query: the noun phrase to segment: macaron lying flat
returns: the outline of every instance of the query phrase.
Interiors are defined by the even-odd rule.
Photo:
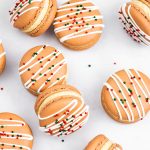
[[[57,7],[56,0],[17,0],[14,5],[9,12],[10,14],[10,21],[13,26],[28,34],[32,36],[38,36],[45,32],[49,27],[53,21],[54,18],[56,14]]]
[[[150,109],[150,78],[141,72],[134,69],[125,69],[127,70],[123,70],[119,71],[112,75],[110,77],[104,85],[102,92],[101,97],[102,104],[105,110],[109,115],[110,116],[117,121],[124,123],[131,123],[136,122],[144,118],[147,113]]]
[[[30,150],[32,149],[33,139],[32,132],[30,128],[26,122],[23,119],[16,115],[11,113],[0,113],[0,149],[3,150],[13,150],[19,149],[26,150]]]
[[[32,94],[37,95],[39,94],[46,89],[50,87],[58,84],[62,84],[66,83],[67,73],[67,65],[63,55],[61,52],[50,46],[43,45],[41,46],[37,46],[33,48],[26,52],[24,56],[22,58],[19,67],[19,72],[22,82],[26,89],[28,89]]]
[[[148,0],[132,0],[132,1],[127,3],[122,6],[119,13],[120,17],[119,19],[122,21],[124,28],[130,35],[136,41],[140,43],[143,43],[147,45],[150,45],[150,1]]]
[[[119,145],[111,142],[106,136],[102,135],[100,135],[96,136],[93,140],[91,140],[85,149],[86,150],[122,150],[122,147]]]
[[[74,132],[79,129],[87,122],[89,115],[88,106],[86,106],[80,93],[77,89],[71,86],[67,85],[57,85],[53,87],[48,89],[39,95],[35,105],[35,111],[39,119],[40,128],[42,131],[54,136],[61,136],[68,135]]]
[[[6,63],[6,54],[3,47],[2,42],[0,39],[0,75],[2,73],[5,67]]]
[[[56,17],[54,21],[54,30],[56,35],[61,43],[67,47],[74,50],[81,50],[89,48],[95,44],[99,39],[101,36],[101,35],[103,28],[104,27],[102,18],[103,18],[97,6],[96,7],[93,3],[86,0],[71,0],[58,8]]]

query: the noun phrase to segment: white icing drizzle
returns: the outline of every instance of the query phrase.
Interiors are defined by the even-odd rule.
[[[18,4],[19,2],[21,3],[18,5],[17,6],[16,8],[12,8],[10,11],[11,12],[10,17],[11,15],[10,21],[12,25],[13,25],[17,18],[27,12],[31,10],[39,8],[40,7],[34,7],[27,9],[25,9],[29,4],[30,6],[29,1],[24,1],[26,2],[22,1],[25,3],[20,2],[20,1],[21,0],[18,0]],[[43,0],[32,0],[31,3],[31,4],[35,2],[40,2]],[[16,13],[19,12],[20,12],[20,14]],[[21,8],[20,6],[21,4],[22,6]]]
[[[45,81],[44,80],[44,84],[42,81],[41,85],[37,91],[39,93],[46,84],[47,83],[46,81],[49,80],[50,81],[54,76],[56,74],[63,68],[66,63],[65,59],[63,59],[55,64],[51,69],[48,69],[39,76],[36,76],[39,74],[51,63],[56,59],[57,56],[58,58],[61,53],[60,52],[55,50],[55,51],[52,52],[48,55],[35,62],[32,65],[32,63],[37,57],[45,48],[47,46],[43,46],[45,47],[40,48],[32,58],[19,68],[20,76],[27,72],[29,70],[27,69],[32,69],[32,68],[37,66],[38,65],[40,64],[38,63],[45,61],[43,60],[49,59],[48,61],[44,63],[44,65],[37,70],[24,84],[24,86],[28,89],[33,85],[33,81],[34,79],[35,83],[43,77],[44,77],[45,74],[49,74],[48,73],[53,71],[54,70],[53,74]],[[60,76],[60,79],[51,84],[53,85],[55,84],[64,78],[65,78],[65,76],[65,74],[62,79]]]
[[[134,70],[134,71],[138,76],[139,79],[142,83],[144,87],[144,88],[142,87],[140,83],[132,73],[130,70],[124,70],[124,71],[127,75],[130,82],[134,90],[136,95],[136,99],[135,99],[131,90],[132,89],[128,89],[128,88],[121,78],[116,74],[112,75],[111,77],[114,81],[118,87],[119,91],[120,90],[123,97],[126,101],[125,101],[127,106],[126,108],[124,106],[120,101],[121,98],[119,96],[114,90],[109,83],[105,83],[105,85],[107,88],[118,112],[120,119],[121,120],[125,120],[122,117],[122,113],[121,115],[120,110],[116,101],[118,101],[121,105],[123,109],[127,116],[129,122],[134,122],[135,120],[134,114],[132,109],[131,107],[133,104],[134,106],[132,107],[136,108],[136,109],[138,113],[139,119],[141,119],[145,116],[145,112],[143,104],[140,97],[139,97],[140,95],[138,90],[137,87],[138,86],[140,90],[143,94],[146,97],[144,98],[149,98],[150,94],[149,96],[145,93],[145,89],[149,95],[150,93],[144,81],[140,75],[138,71]],[[122,86],[130,96],[130,97],[132,101],[132,105],[129,103],[128,99],[125,94],[123,88],[122,90]],[[137,101],[138,99],[139,104],[138,106]],[[125,109],[127,108],[128,106],[128,109]],[[130,117],[131,114],[131,119]],[[130,112],[130,116],[129,114]],[[117,100],[114,100],[115,99]]]
[[[51,76],[47,79],[50,80],[51,80],[55,74],[59,72],[62,68],[64,65],[61,66],[56,70],[53,72],[53,76]],[[43,83],[39,88],[37,91],[39,94],[40,92],[45,85],[45,83]],[[56,81],[56,83],[57,83],[57,82]]]
[[[120,99],[117,93],[114,90],[112,92],[111,89],[113,89],[110,85],[111,84],[105,83],[105,85],[109,89],[109,93],[112,93],[112,94],[110,94],[112,96],[112,94],[114,95],[112,98],[114,102],[114,98],[116,97],[121,106],[122,106],[122,109],[124,110],[125,113],[125,112],[130,123],[131,122],[131,118],[126,108],[124,108],[124,105],[120,102]],[[117,102],[116,105],[117,105]],[[119,110],[119,107],[118,107]],[[120,118],[121,119],[122,117]],[[114,97],[114,96],[116,96]],[[120,114],[122,116],[122,115]]]
[[[4,52],[0,54],[0,59],[7,54],[5,53],[7,52]]]
[[[84,105],[83,99],[81,97],[81,104],[79,108],[73,113],[71,115],[69,112],[68,117],[66,114],[64,114],[60,117],[58,119],[58,123],[53,122],[45,127],[40,127],[41,130],[45,132],[47,132],[52,131],[52,135],[57,136],[63,135],[67,135],[75,131],[80,128],[87,122],[89,114],[88,115],[88,111],[89,107]],[[67,105],[63,108],[57,112],[48,116],[44,117],[40,117],[42,116],[38,115],[39,120],[46,120],[52,118],[56,115],[66,111],[68,110],[70,112],[74,110],[78,104],[78,100],[74,99]],[[61,123],[63,126],[63,130],[65,130],[64,134],[63,131],[59,132],[61,127]],[[66,119],[65,123],[63,122],[66,117],[67,116],[67,121]],[[75,116],[75,118],[73,117],[71,116]]]
[[[29,87],[27,85],[32,81],[30,80],[35,78],[33,77],[36,77],[42,70],[48,66],[50,62],[48,60],[43,66],[43,67],[36,71],[36,73],[30,78],[29,79],[25,84],[24,84],[27,89]],[[51,59],[51,61],[55,59],[55,57],[54,55]],[[29,68],[34,68],[32,67],[36,65],[33,65]],[[59,54],[58,52],[56,56],[60,55]],[[38,64],[40,61],[37,62],[37,63]],[[43,77],[45,75],[40,76]],[[55,67],[56,67],[56,66],[55,65]],[[54,69],[54,68],[53,67],[53,69]],[[39,79],[40,79],[40,78],[39,77]]]
[[[67,11],[71,9],[73,12],[63,15],[56,17],[55,20],[54,25],[65,23],[65,22],[70,24],[69,25],[61,26],[54,29],[56,30],[54,30],[56,34],[60,32],[66,31],[69,30],[73,30],[77,29],[72,33],[71,31],[71,33],[60,38],[60,42],[62,42],[62,43],[70,39],[86,36],[90,35],[91,34],[100,34],[103,32],[98,30],[94,31],[89,31],[90,29],[99,27],[103,28],[105,26],[102,24],[95,24],[89,25],[91,24],[86,25],[82,25],[82,22],[86,22],[88,23],[93,20],[103,19],[101,18],[103,17],[99,15],[93,16],[89,15],[89,16],[82,17],[82,18],[77,16],[76,18],[72,17],[77,13],[85,13],[89,11],[90,9],[90,11],[94,10],[98,10],[98,7],[94,6],[83,6],[82,5],[83,9],[80,8],[77,12],[76,10],[79,9],[74,5],[83,4],[87,4],[90,2],[84,1],[80,1],[82,2],[77,2],[69,4],[66,4],[62,6],[58,9],[58,12],[63,12]],[[74,26],[74,23],[71,22],[74,20],[78,21],[78,25]],[[68,16],[72,18],[59,21],[61,20],[60,19],[66,18]],[[82,33],[85,31],[86,31],[86,33]],[[77,31],[78,28],[79,31]],[[69,7],[72,6],[74,7]],[[75,10],[75,13],[74,11]],[[82,20],[83,19],[85,20]]]
[[[17,136],[19,141],[19,139],[22,140],[26,140],[31,141],[33,140],[33,136],[28,134],[13,132],[8,132],[0,131],[0,138],[3,139],[16,139]],[[17,120],[16,120],[0,119],[0,126],[3,126],[3,128],[8,127],[22,127],[26,125],[25,122]],[[0,145],[3,145],[3,143],[5,147],[5,145],[8,146],[16,146],[11,150],[15,149],[17,149],[21,147],[24,149],[29,150],[31,150],[31,148],[26,146],[12,143],[12,144],[10,143],[0,142]],[[8,121],[8,124],[4,124],[1,122],[5,122],[7,123]],[[9,150],[7,149],[3,148],[3,150]],[[10,150],[12,149],[8,149]]]
[[[120,18],[122,21],[124,25],[124,27],[127,31],[133,38],[134,39],[139,42],[141,42],[147,45],[150,45],[150,36],[143,32],[141,28],[140,30],[140,28],[136,23],[132,17],[130,13],[131,5],[128,6],[128,15],[126,12],[126,7],[127,7],[125,3],[122,7],[122,12],[120,12]],[[132,25],[132,27],[129,26]]]

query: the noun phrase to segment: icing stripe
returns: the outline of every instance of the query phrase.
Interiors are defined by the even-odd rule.
[[[14,132],[10,132],[0,131],[0,138],[3,139],[15,139],[17,138],[19,140],[26,140],[31,141],[33,140],[33,136],[28,134]],[[4,127],[2,128],[9,127],[22,127],[26,125],[25,122],[17,120],[16,120],[0,119],[0,126]],[[8,143],[9,141],[6,143],[4,142],[0,142],[0,145],[9,146],[13,146],[13,149],[19,149],[21,146],[23,149],[30,150],[31,150],[30,147],[28,147],[26,146],[13,143],[11,144],[12,143]],[[2,149],[4,150],[8,150],[8,149],[6,149],[3,147]],[[6,124],[3,123],[8,123]],[[12,149],[9,149],[9,150],[10,150]]]
[[[61,66],[54,72],[53,71],[53,76],[51,76],[47,79],[50,80],[51,80],[56,73],[57,73],[62,69],[63,65]],[[40,92],[45,85],[45,83],[43,83],[39,88],[37,91],[39,94]]]
[[[82,97],[81,99],[81,105],[74,113],[70,114],[68,114],[66,122],[66,124],[62,127],[67,131],[64,133],[61,134],[63,135],[71,134],[70,133],[69,129],[72,128],[71,130],[76,130],[78,129],[80,125],[76,123],[80,122],[80,124],[84,124],[86,121],[88,117],[89,116],[85,113],[88,111],[88,106],[84,106],[84,103]],[[63,124],[63,121],[66,117],[66,116],[64,113],[62,116],[58,118],[58,123],[53,122],[45,127],[40,127],[40,129],[46,132],[50,131],[54,131],[52,132],[54,136],[58,136],[62,133],[60,133],[58,129],[60,128],[61,124]],[[44,117],[40,117],[42,116],[38,115],[39,120],[46,120],[51,118],[58,114],[60,114],[65,111],[68,110],[70,112],[74,110],[78,104],[78,100],[75,99],[73,100],[67,105],[63,108],[57,112],[48,116]],[[62,91],[61,95],[63,94],[63,96],[68,96],[68,92],[63,93],[63,92]],[[71,117],[74,115],[77,117],[75,119]],[[81,120],[83,119],[83,120],[81,123],[80,120]],[[68,125],[72,125],[71,127]]]
[[[145,115],[146,112],[145,111],[143,103],[141,98],[139,97],[140,95],[139,93],[142,92],[145,97],[145,98],[149,98],[145,92],[145,90],[149,93],[148,87],[146,85],[144,81],[140,75],[138,71],[134,70],[133,71],[138,75],[139,81],[138,81],[136,77],[135,77],[131,71],[132,70],[124,70],[124,71],[127,76],[129,81],[132,86],[133,90],[134,88],[134,93],[136,94],[136,98],[134,97],[132,89],[128,88],[121,78],[116,74],[112,75],[111,77],[117,86],[124,99],[127,100],[122,104],[123,103],[120,103],[126,114],[129,122],[133,122],[135,121],[135,117],[133,111],[133,109],[134,107],[136,109],[138,113],[139,119],[142,119]],[[120,102],[122,100],[119,96],[111,86],[110,84],[106,83],[105,84],[105,85],[107,88],[114,103],[119,115],[120,120],[126,120],[122,118],[122,113],[121,115],[119,107],[117,107],[117,105],[116,101],[118,100]],[[131,105],[130,102],[128,100],[130,99],[128,98],[127,98],[122,87],[124,88],[129,95],[131,100],[132,100]],[[126,102],[127,107],[123,105]],[[143,84],[141,85],[140,83],[139,80]],[[129,114],[129,113],[131,114],[131,119]],[[144,90],[142,86],[143,85],[144,86]],[[130,106],[134,105],[133,106],[133,108]],[[129,108],[127,109],[125,108]],[[140,92],[139,91],[140,89]]]
[[[4,52],[0,54],[0,58],[1,58],[6,55],[6,52]]]

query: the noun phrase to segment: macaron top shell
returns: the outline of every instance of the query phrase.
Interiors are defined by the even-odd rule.
[[[6,61],[6,54],[3,47],[2,42],[0,39],[0,75],[2,73],[5,67]]]
[[[10,14],[10,20],[11,24],[15,27],[32,36],[37,36],[41,34],[47,30],[52,22],[55,16],[57,7],[56,4],[56,0],[17,0],[15,4],[15,6],[13,6],[9,12]]]
[[[9,149],[14,149],[31,150],[32,148],[33,138],[31,130],[27,123],[21,118],[18,116],[14,114],[10,113],[0,113],[0,145],[0,149],[4,149],[2,150]]]
[[[104,85],[101,96],[102,104],[107,113],[114,119],[117,121],[125,123],[131,123],[135,122],[144,118],[146,114],[150,109],[150,84],[150,80],[146,75],[139,71],[132,69],[125,69],[127,70],[123,70],[119,71],[112,75],[110,77]]]
[[[122,150],[122,147],[119,145],[111,142],[106,136],[102,135],[99,135],[97,136],[89,142],[89,143],[85,149],[86,150]]]
[[[122,22],[125,30],[126,30],[126,32],[130,34],[131,37],[133,37],[133,39],[139,43],[145,44],[146,45],[150,45],[150,2],[145,0],[132,0],[131,2],[125,3],[125,4],[121,6],[121,8],[119,12],[119,18]]]
[[[67,74],[67,65],[63,55],[61,52],[50,46],[46,46],[44,45],[42,46],[37,46],[31,49],[27,52],[25,54],[21,60],[19,68],[19,72],[22,82],[24,85],[32,94],[37,95],[46,89],[54,85],[58,84],[62,84],[66,82]]]
[[[89,44],[96,39],[97,40],[100,36],[102,32],[104,26],[103,24],[102,17],[97,6],[96,6],[91,2],[83,0],[71,0],[58,8],[56,17],[54,21],[54,30],[56,35],[60,41],[60,42],[69,47],[70,45],[70,48],[80,50],[84,49],[84,46]]]
[[[68,85],[57,85],[53,87],[48,89],[39,95],[35,105],[35,110],[37,115],[39,119],[41,130],[51,135],[57,136],[61,136],[70,134],[74,132],[79,129],[87,122],[89,114],[88,111],[88,106],[85,105],[82,97],[81,96],[80,92],[73,87]]]

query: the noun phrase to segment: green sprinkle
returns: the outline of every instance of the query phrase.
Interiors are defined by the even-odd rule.
[[[118,99],[114,98],[114,102],[115,101]]]
[[[126,84],[125,80],[123,83]]]
[[[75,14],[78,15],[78,13]]]
[[[51,67],[48,68],[51,70]]]
[[[42,63],[42,61],[39,62]]]
[[[55,124],[58,124],[59,122],[56,118]]]
[[[121,90],[117,91],[120,93],[121,93]]]
[[[41,76],[42,76],[42,73],[38,74]]]
[[[60,78],[57,78],[57,80],[60,80]]]
[[[19,14],[20,14],[20,12],[16,12]]]
[[[75,23],[78,24],[78,22]]]
[[[80,7],[83,7],[83,5],[80,5]]]
[[[141,98],[141,95],[137,96],[140,98]]]
[[[77,11],[80,11],[80,9],[77,9]]]
[[[89,25],[89,23],[86,23],[86,25]]]
[[[129,87],[128,90],[131,94],[132,92],[132,91]]]
[[[54,67],[54,65],[51,66]]]
[[[32,0],[29,0],[29,4],[31,4]]]

